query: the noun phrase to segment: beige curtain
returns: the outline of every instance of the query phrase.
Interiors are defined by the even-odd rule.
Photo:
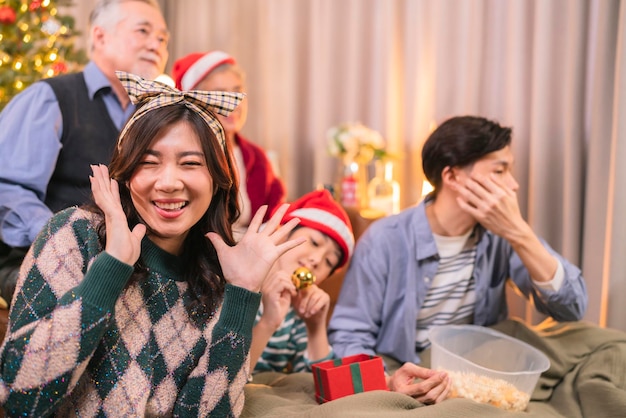
[[[610,1],[598,1],[594,9],[593,20],[594,30],[589,41],[589,51],[586,65],[589,71],[585,118],[588,122],[586,126],[586,141],[587,151],[585,156],[586,174],[584,181],[584,198],[582,205],[584,211],[581,255],[581,263],[589,285],[591,308],[587,316],[600,324],[626,330],[626,304],[622,298],[626,293],[626,223],[622,217],[626,212],[626,90],[626,4],[622,1]]]
[[[234,55],[247,72],[250,113],[244,132],[253,141],[277,153],[281,173],[292,199],[322,184],[335,181],[338,163],[326,153],[326,129],[343,121],[359,121],[383,133],[390,151],[403,155],[394,174],[401,185],[403,208],[420,200],[422,180],[420,149],[432,126],[455,114],[478,114],[514,127],[515,172],[521,187],[519,195],[521,209],[535,230],[560,252],[583,268],[591,297],[587,320],[626,331],[626,304],[620,301],[626,293],[626,224],[619,215],[626,213],[625,169],[626,140],[626,5],[618,0],[161,0],[172,35],[170,62],[189,52],[221,49]],[[531,308],[513,297],[513,313],[537,322]]]

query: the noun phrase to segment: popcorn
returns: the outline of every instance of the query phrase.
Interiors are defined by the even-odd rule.
[[[512,384],[502,379],[495,379],[484,376],[466,372],[455,372],[445,370],[451,379],[452,385],[448,397],[451,398],[466,398],[480,403],[489,404],[506,410],[515,411],[524,411],[530,399],[530,394],[521,391]]]

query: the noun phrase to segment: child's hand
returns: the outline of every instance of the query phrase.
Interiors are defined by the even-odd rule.
[[[315,285],[312,285],[307,288],[299,291],[293,301],[294,308],[298,314],[305,322],[307,327],[318,326],[326,323],[326,320],[330,305],[330,296],[322,289]]]
[[[260,320],[266,323],[275,329],[279,327],[283,321],[291,305],[292,298],[297,294],[296,289],[291,279],[291,274],[283,271],[279,271],[274,274],[272,274],[266,279],[261,288],[263,308],[263,314]]]

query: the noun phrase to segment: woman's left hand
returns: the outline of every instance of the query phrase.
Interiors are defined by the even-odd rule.
[[[216,232],[210,232],[206,234],[216,249],[225,279],[233,285],[245,288],[258,293],[265,278],[274,262],[285,252],[305,242],[304,236],[298,239],[285,241],[292,229],[300,222],[296,217],[280,227],[280,222],[290,204],[283,204],[266,224],[264,228],[260,230],[267,206],[262,206],[256,213],[242,239],[234,247],[228,246]]]

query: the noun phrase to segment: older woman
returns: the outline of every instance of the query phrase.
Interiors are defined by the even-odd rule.
[[[242,136],[240,132],[247,120],[247,100],[244,99],[240,106],[227,116],[217,115],[224,128],[227,142],[235,158],[239,180],[241,215],[233,227],[236,239],[241,236],[249,224],[252,215],[263,205],[268,205],[267,214],[272,213],[280,204],[284,203],[286,194],[284,185],[274,172],[266,153],[263,149]],[[184,90],[224,91],[245,93],[245,75],[233,57],[222,51],[212,51],[205,53],[192,53],[176,61],[173,66],[173,75],[177,88]]]

